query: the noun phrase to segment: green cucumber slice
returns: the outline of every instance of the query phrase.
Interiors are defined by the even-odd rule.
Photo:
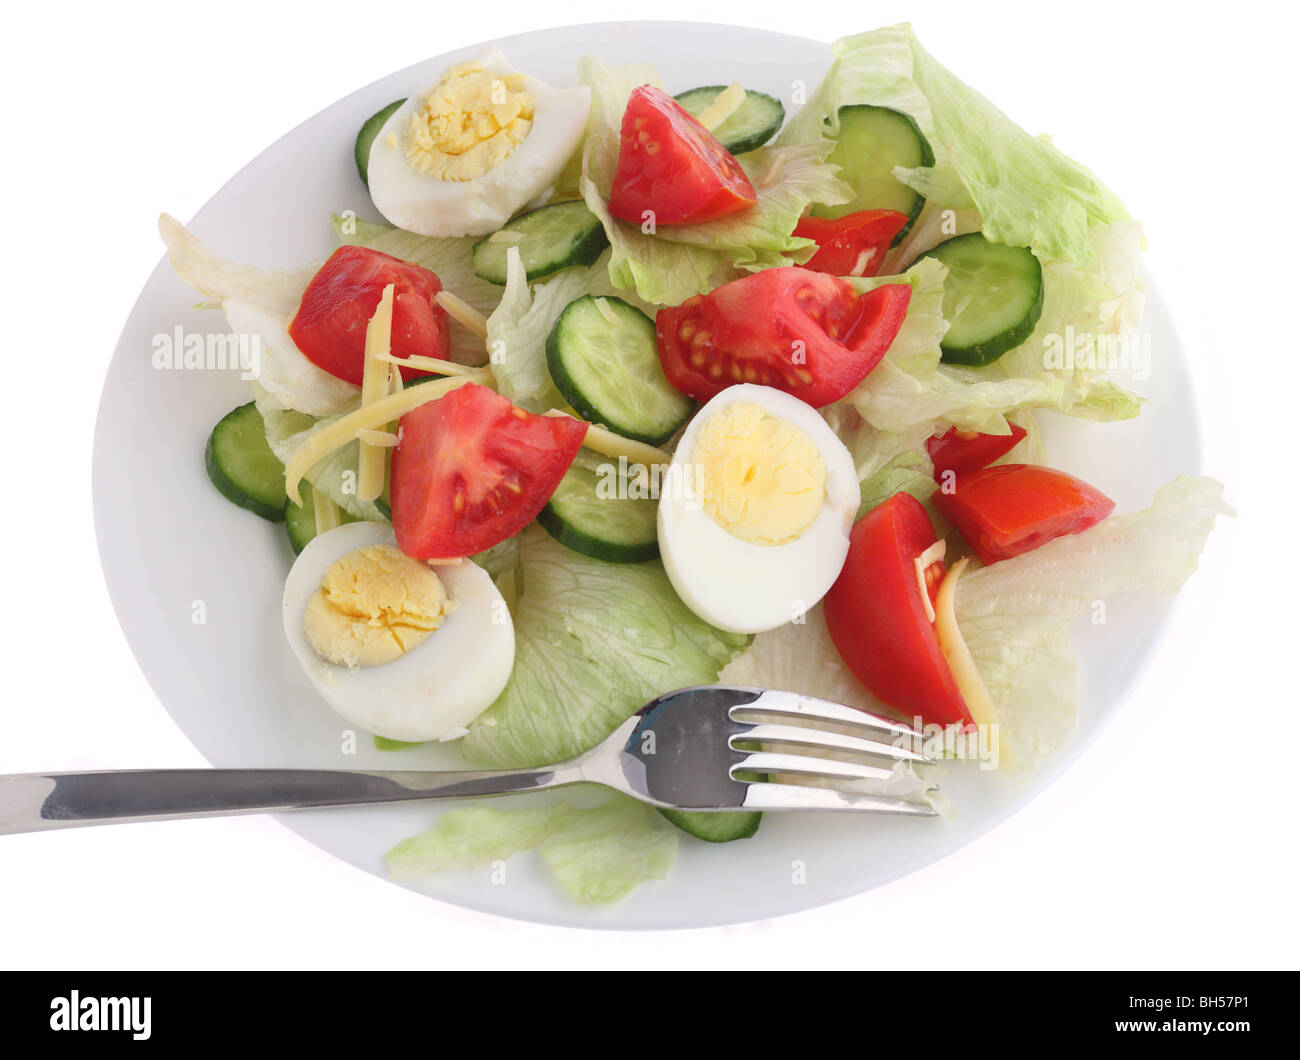
[[[984,367],[1030,338],[1043,308],[1044,288],[1041,265],[1030,249],[991,242],[981,233],[977,232],[951,238],[922,255],[942,261],[949,269],[944,287],[943,314],[951,325],[941,344],[943,362]]]
[[[287,534],[295,555],[300,553],[317,534],[312,487],[303,480],[298,487],[304,504],[300,507],[287,498],[283,510]],[[351,523],[359,520],[340,508],[341,523]]]
[[[601,476],[591,468],[573,465],[565,476],[536,520],[558,541],[576,552],[609,562],[632,563],[648,561],[659,556],[656,525],[658,503],[650,498],[601,495]]]
[[[619,298],[587,295],[569,303],[557,320],[546,343],[548,368],[557,388],[584,419],[598,423],[626,437],[656,445],[671,437],[689,417],[694,403],[668,383],[658,357],[654,322],[638,309]]]
[[[252,402],[231,411],[217,423],[206,442],[205,464],[209,478],[221,494],[237,505],[273,522],[283,521],[286,498],[284,468],[267,443],[264,420]]]
[[[815,206],[812,211],[815,216],[834,219],[857,211],[871,209],[890,209],[906,214],[909,219],[893,241],[897,246],[913,225],[924,206],[925,198],[897,179],[892,172],[895,166],[914,167],[933,166],[935,154],[911,116],[888,108],[868,105],[848,105],[838,111],[839,131],[827,161],[841,167],[840,178],[850,185],[854,193],[851,202],[836,206]]]
[[[744,811],[736,812],[704,812],[673,810],[660,808],[659,812],[678,828],[699,839],[714,843],[727,842],[752,837],[757,831],[762,817],[761,813]]]
[[[762,147],[777,133],[785,119],[785,110],[780,100],[766,94],[746,89],[744,100],[736,110],[710,132],[734,156]],[[699,116],[728,86],[715,85],[692,89],[675,96],[676,101],[693,116]]]
[[[363,183],[368,184],[368,161],[373,143],[379,132],[392,114],[406,102],[405,98],[395,101],[374,114],[363,123],[357,135],[354,147],[354,158],[357,169]]]
[[[609,242],[600,220],[580,201],[569,201],[541,207],[513,218],[496,233],[477,242],[472,249],[472,268],[476,275],[489,282],[504,286],[506,282],[507,250],[512,245],[517,246],[529,281],[539,279],[566,268],[593,265]]]

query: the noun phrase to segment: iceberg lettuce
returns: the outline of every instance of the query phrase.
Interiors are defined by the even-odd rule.
[[[1218,514],[1233,514],[1222,498],[1222,486],[1212,479],[1181,476],[1160,489],[1148,509],[1108,519],[1080,534],[1059,538],[1033,551],[972,571],[958,582],[955,607],[959,627],[997,709],[1002,738],[1016,767],[1026,767],[1061,746],[1072,730],[1077,709],[1077,662],[1069,643],[1069,623],[1099,600],[1138,590],[1175,594],[1197,567],[1200,554]]]
[[[233,334],[258,337],[257,356],[253,365],[256,383],[277,400],[281,408],[296,410],[315,416],[330,416],[355,403],[359,388],[318,368],[295,346],[286,329],[319,262],[293,271],[267,269],[230,262],[214,253],[170,215],[162,214],[157,222],[172,264],[180,278],[208,300],[204,308],[222,307]]]
[[[519,577],[523,587],[515,618],[517,653],[510,681],[498,700],[472,723],[461,747],[467,759],[493,767],[523,767],[559,762],[592,748],[643,704],[672,688],[710,683],[749,638],[719,631],[694,615],[676,595],[660,563],[613,564],[583,556],[560,545],[535,526],[519,538]]]
[[[551,409],[572,410],[551,379],[546,356],[546,343],[554,324],[570,302],[585,295],[617,296],[640,309],[653,319],[656,308],[639,299],[633,291],[617,291],[610,280],[608,251],[589,268],[569,268],[530,287],[518,250],[512,247],[507,252],[507,283],[499,304],[489,317],[487,341],[498,390],[515,404],[534,412],[545,412]]]
[[[1032,247],[1043,257],[1064,259],[1085,267],[1095,254],[1088,237],[1089,226],[1129,220],[1122,203],[1091,172],[1043,139],[1027,133],[979,93],[963,83],[924,50],[906,23],[836,40],[831,69],[807,103],[778,138],[778,143],[798,142],[826,124],[835,132],[839,107],[862,103],[887,107],[910,115],[929,141],[935,153],[934,167],[896,170],[903,181],[946,207],[977,210],[990,240]]]
[[[649,807],[621,795],[600,805],[581,809],[568,802],[508,809],[480,806],[445,812],[430,830],[400,842],[385,855],[391,879],[399,881],[416,879],[438,871],[486,866],[526,850],[537,849],[561,886],[574,900],[586,904],[607,904],[623,898],[642,881],[665,878],[675,858],[677,832]]]

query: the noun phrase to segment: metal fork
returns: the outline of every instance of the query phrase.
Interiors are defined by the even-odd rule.
[[[702,811],[838,811],[934,816],[929,806],[901,799],[768,779],[773,775],[795,776],[823,783],[885,779],[897,762],[929,763],[920,750],[922,735],[906,725],[842,705],[787,692],[717,685],[682,689],[657,698],[636,712],[595,748],[562,764],[539,768],[481,771],[367,771],[276,769],[144,770],[0,775],[0,835],[111,823],[176,819],[518,793],[582,783],[601,784],[658,807]]]

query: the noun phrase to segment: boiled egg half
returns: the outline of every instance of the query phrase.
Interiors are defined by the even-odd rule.
[[[657,527],[662,560],[675,590],[693,612],[719,629],[755,634],[798,620],[825,595],[839,574],[848,553],[849,536],[861,499],[852,456],[819,414],[809,405],[778,389],[743,383],[720,392],[700,410],[683,435],[661,487]]]
[[[584,136],[591,94],[587,86],[559,90],[514,69],[495,46],[475,59],[448,69],[434,85],[408,99],[386,122],[374,140],[368,162],[368,180],[372,199],[381,213],[396,226],[425,236],[452,237],[493,233],[522,208],[547,194]]]
[[[514,632],[509,610],[488,573],[468,559],[435,567],[399,552],[391,526],[383,523],[359,522],[338,527],[315,537],[297,558],[287,578],[283,598],[283,627],[295,656],[319,693],[343,718],[379,736],[401,741],[420,742],[456,738],[504,690],[514,663]]]

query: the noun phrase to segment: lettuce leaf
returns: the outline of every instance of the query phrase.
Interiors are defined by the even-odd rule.
[[[970,370],[942,364],[940,343],[949,326],[942,315],[943,289],[947,267],[933,258],[923,258],[902,275],[854,281],[861,291],[886,283],[910,283],[913,293],[904,324],[884,357],[858,387],[844,399],[875,430],[911,436],[920,428],[952,425],[988,433],[1007,433],[1006,412],[1029,407],[1063,408],[1068,405],[1066,380],[1045,375],[1018,377],[982,374],[988,369]]]
[[[616,290],[610,280],[608,251],[589,268],[570,268],[529,287],[518,249],[511,247],[507,252],[507,283],[499,304],[489,317],[487,341],[498,390],[515,404],[534,412],[545,412],[551,409],[572,410],[551,379],[546,357],[546,342],[554,324],[570,302],[585,295],[610,296],[615,294],[654,318],[654,307],[638,299],[634,293]]]
[[[991,240],[1031,247],[1044,268],[1045,306],[1037,328],[1026,342],[986,368],[934,367],[921,375],[896,361],[874,371],[870,386],[856,396],[860,412],[880,429],[903,430],[897,416],[940,418],[976,430],[997,429],[1001,416],[1009,409],[1043,407],[1090,419],[1115,420],[1138,415],[1141,400],[1106,377],[1111,364],[1055,363],[1047,355],[1069,334],[1100,345],[1121,337],[1133,343],[1145,293],[1137,266],[1143,235],[1117,198],[1088,171],[1041,138],[1033,137],[940,65],[919,45],[909,25],[902,24],[836,41],[831,70],[777,140],[793,143],[823,128],[834,134],[840,106],[863,103],[889,107],[911,115],[935,150],[934,167],[895,170],[897,177],[927,196],[926,209],[903,245],[891,252],[885,264],[894,271],[948,237],[982,229]],[[860,404],[874,391],[880,395],[876,416],[870,415]]]
[[[606,563],[572,552],[534,526],[519,539],[521,591],[515,618],[517,653],[510,681],[498,700],[472,723],[461,747],[470,760],[495,767],[522,767],[560,762],[591,748],[646,702],[672,688],[709,683],[749,639],[714,629],[690,612],[676,595],[659,561],[635,564]]]
[[[295,270],[275,270],[239,264],[222,258],[213,252],[171,215],[164,213],[158,219],[159,232],[167,247],[171,264],[182,280],[210,301],[204,308],[216,308],[226,298],[241,298],[265,307],[287,318],[294,313],[308,284],[322,263],[314,262]]]
[[[286,329],[319,262],[294,271],[264,269],[232,262],[214,253],[170,215],[164,214],[159,217],[159,231],[168,248],[170,260],[181,279],[209,300],[204,308],[222,307],[230,330],[241,338],[257,336],[258,342],[254,370],[256,384],[276,398],[282,408],[298,410],[314,416],[333,415],[356,401],[360,389],[314,365],[295,345]]]
[[[1173,595],[1197,568],[1199,556],[1218,514],[1233,514],[1222,499],[1222,486],[1212,479],[1181,476],[1160,489],[1148,509],[1109,519],[1080,534],[1060,538],[1023,555],[972,571],[959,580],[955,604],[958,625],[997,708],[1002,737],[1014,765],[1023,769],[1061,746],[1072,731],[1077,711],[1077,662],[1069,643],[1069,622],[1105,598],[1142,589]]]
[[[981,215],[985,234],[994,241],[1032,247],[1043,257],[1088,265],[1094,256],[1088,235],[1089,226],[1128,220],[1123,204],[1089,171],[1043,139],[1030,135],[980,94],[963,83],[924,50],[906,23],[836,40],[832,67],[812,97],[779,138],[779,143],[807,136],[827,121],[834,132],[839,107],[851,104],[881,105],[911,115],[936,154],[934,167],[895,170],[900,179],[936,202],[955,209],[974,209]]]
[[[818,129],[781,147],[765,146],[739,159],[758,194],[756,206],[735,215],[700,224],[659,227],[653,234],[612,216],[606,205],[617,166],[621,120],[631,90],[642,84],[660,85],[656,73],[646,65],[615,68],[589,55],[579,62],[579,80],[592,89],[592,105],[579,185],[586,204],[602,222],[613,249],[608,267],[611,280],[619,290],[633,288],[644,301],[658,305],[677,304],[749,271],[804,262],[816,249],[812,241],[791,234],[801,215],[812,202],[835,204],[847,201],[850,192],[825,159],[833,146]]]
[[[402,841],[385,855],[392,880],[412,880],[439,871],[485,866],[524,850],[537,849],[563,889],[576,901],[586,904],[607,904],[623,898],[642,881],[665,878],[676,856],[677,835],[655,811],[629,798],[618,796],[591,808],[579,808],[568,802],[512,809],[478,806],[445,812],[430,830]]]

